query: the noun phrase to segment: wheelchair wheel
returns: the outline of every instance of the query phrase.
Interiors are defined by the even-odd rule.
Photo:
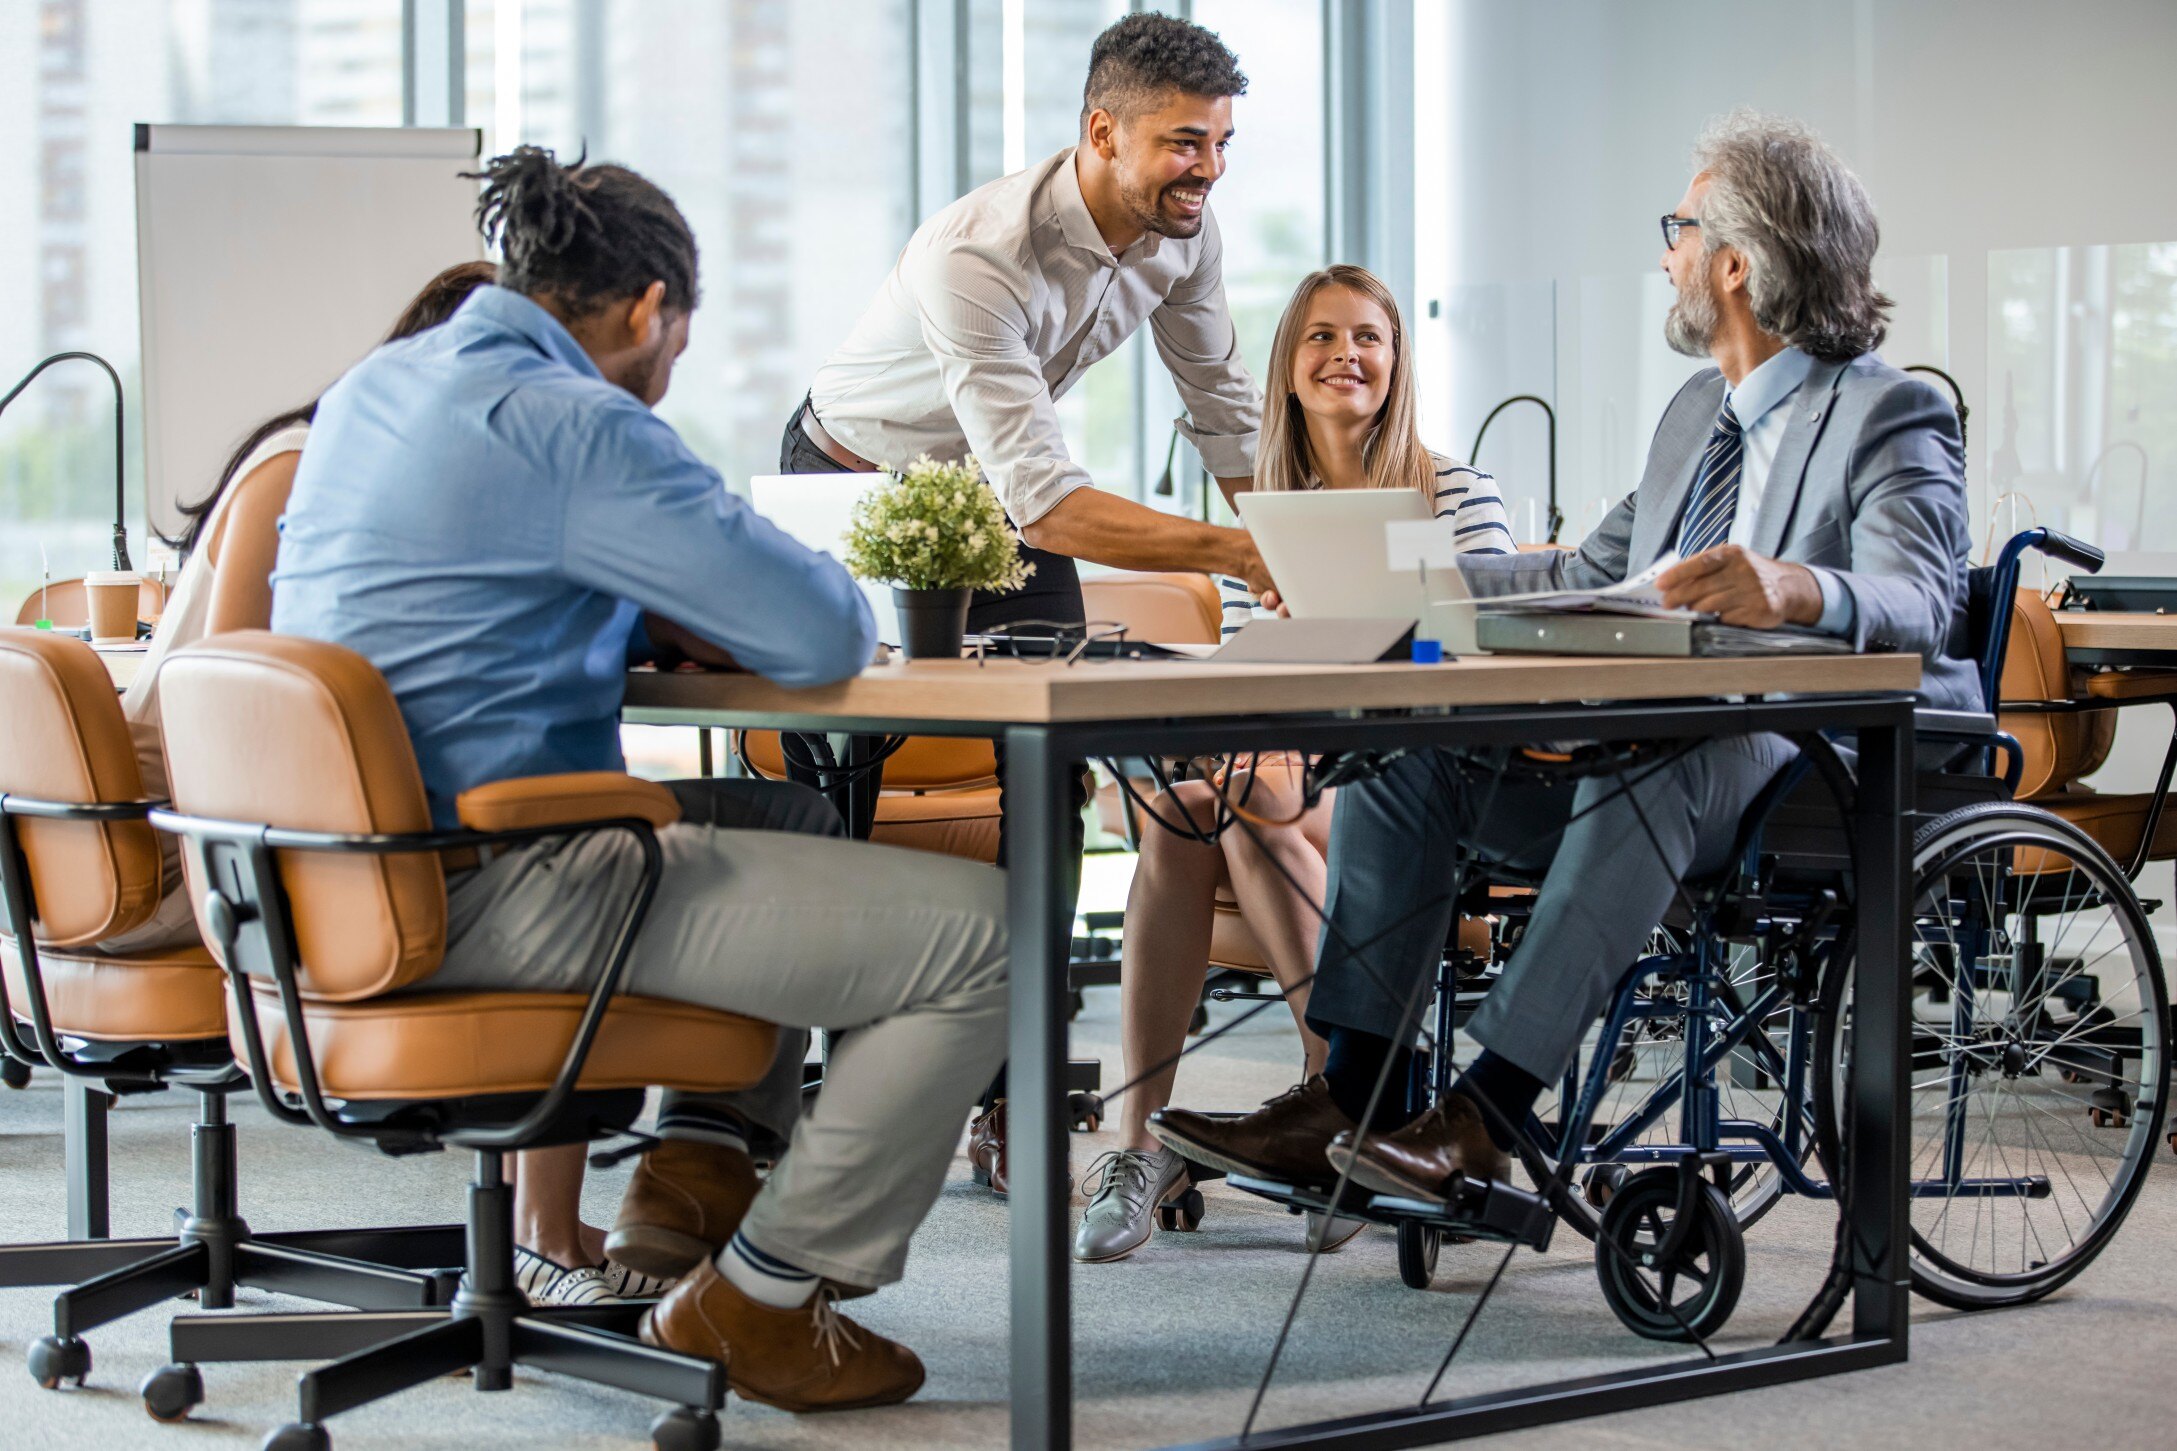
[[[2022,1303],[2049,1294],[2083,1270],[2120,1226],[2138,1193],[2162,1130],[2169,1059],[2167,997],[2157,948],[2136,894],[2107,852],[2074,826],[2032,806],[1992,801],[1950,813],[1922,828],[1913,847],[1910,1076],[1911,1274],[1915,1290],[1947,1307],[1970,1309]],[[1841,957],[1823,983],[1815,1046],[1815,1107],[1824,1146],[1836,1147],[1852,1059],[1852,965]]]
[[[1441,1230],[1409,1220],[1401,1220],[1396,1227],[1397,1262],[1401,1281],[1409,1288],[1425,1290],[1432,1286],[1444,1234]]]
[[[1595,1265],[1605,1298],[1622,1323],[1641,1337],[1662,1341],[1706,1340],[1722,1329],[1734,1309],[1745,1279],[1745,1249],[1738,1222],[1723,1193],[1705,1180],[1694,1185],[1694,1222],[1668,1257],[1660,1253],[1675,1227],[1681,1176],[1676,1168],[1657,1168],[1633,1176],[1611,1200],[1602,1218]]]

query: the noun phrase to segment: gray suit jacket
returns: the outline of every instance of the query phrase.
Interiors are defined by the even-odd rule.
[[[1936,388],[1867,354],[1844,364],[1816,362],[1798,391],[1781,406],[1793,410],[1760,502],[1750,547],[1757,554],[1829,570],[1853,602],[1852,643],[1862,651],[1917,651],[1924,659],[1921,696],[1939,709],[1983,709],[1975,667],[1968,655],[1965,602],[1969,547],[1962,439],[1954,407]],[[1461,558],[1462,569],[1475,595],[1602,587],[1648,567],[1671,546],[1725,393],[1721,372],[1711,367],[1689,380],[1668,406],[1653,438],[1643,479],[1576,550]]]

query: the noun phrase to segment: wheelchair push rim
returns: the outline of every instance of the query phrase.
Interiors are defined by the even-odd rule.
[[[2120,1226],[2144,1180],[2165,1114],[2169,1022],[2166,991],[2153,933],[2131,884],[2105,851],[2071,824],[2031,806],[1989,802],[1946,815],[1921,830],[1913,850],[1910,1207],[1912,1278],[1918,1292],[1955,1309],[2017,1304],[2048,1294],[2084,1269]],[[1825,983],[1818,1023],[1816,1108],[1825,1144],[1834,1144],[1851,1057],[1851,963],[1841,959]]]

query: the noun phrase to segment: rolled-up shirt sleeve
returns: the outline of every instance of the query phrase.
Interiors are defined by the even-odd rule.
[[[807,549],[727,490],[719,474],[694,456],[670,427],[632,399],[590,423],[578,483],[568,498],[562,546],[562,569],[573,580],[666,617],[730,652],[742,666],[784,685],[826,684],[855,675],[871,661],[877,638],[871,609],[847,570],[830,555]]]
[[[1261,392],[1242,360],[1222,281],[1222,236],[1213,215],[1205,213],[1202,254],[1194,271],[1169,293],[1149,319],[1157,347],[1170,373],[1186,413],[1174,421],[1179,432],[1196,448],[1209,472],[1220,479],[1253,475],[1261,418]]]
[[[1093,484],[1090,474],[1068,454],[1060,421],[1040,361],[1028,345],[1027,304],[1019,269],[970,242],[930,248],[910,279],[926,345],[937,361],[949,403],[966,440],[1017,529],[1033,524],[1072,491]]]

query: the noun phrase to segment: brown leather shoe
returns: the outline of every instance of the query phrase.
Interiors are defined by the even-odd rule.
[[[1006,1101],[998,1098],[988,1112],[972,1119],[968,1147],[968,1155],[975,1183],[987,1185],[998,1198],[1007,1198],[1008,1192],[1006,1143]]]
[[[1349,1173],[1353,1182],[1376,1192],[1440,1201],[1448,1197],[1457,1176],[1484,1182],[1501,1179],[1510,1171],[1510,1157],[1488,1137],[1479,1108],[1464,1095],[1453,1091],[1405,1127],[1388,1134],[1346,1132],[1328,1146],[1327,1157],[1334,1168]]]
[[[708,1259],[731,1238],[761,1186],[747,1154],[715,1144],[666,1139],[644,1154],[626,1190],[617,1220],[605,1243],[608,1257],[641,1273],[669,1280],[679,1278],[699,1262]]]
[[[1306,1185],[1326,1185],[1334,1179],[1324,1152],[1335,1137],[1354,1128],[1353,1122],[1333,1103],[1325,1078],[1319,1074],[1243,1116],[1227,1118],[1167,1107],[1150,1115],[1149,1131],[1162,1143],[1189,1160],[1224,1171]]]
[[[747,1399],[792,1412],[840,1410],[893,1404],[908,1399],[924,1384],[925,1369],[913,1351],[840,1315],[832,1289],[823,1286],[801,1307],[781,1310],[749,1299],[718,1273],[707,1258],[672,1288],[640,1321],[640,1337],[648,1344],[717,1361],[725,1367],[730,1390]]]

